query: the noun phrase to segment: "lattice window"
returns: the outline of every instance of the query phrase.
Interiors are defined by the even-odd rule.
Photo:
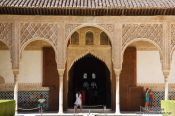
[[[93,45],[94,43],[94,36],[92,32],[87,32],[86,35],[86,39],[85,37],[86,41],[86,45]]]
[[[44,110],[48,110],[49,98],[49,91],[19,91],[18,94],[18,107],[24,109],[30,109],[38,107],[38,100],[40,95],[44,95],[43,96],[46,101],[45,105],[44,106]],[[23,111],[22,109],[21,111]]]
[[[100,45],[110,45],[110,42],[108,37],[105,32],[102,32],[100,35]]]
[[[70,44],[75,45],[79,45],[79,33],[78,32],[74,32],[71,37],[71,39]]]

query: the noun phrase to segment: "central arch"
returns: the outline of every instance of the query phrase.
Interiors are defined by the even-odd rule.
[[[93,106],[104,105],[108,107],[109,109],[111,106],[111,89],[110,76],[110,72],[105,63],[97,58],[91,54],[87,54],[76,62],[73,65],[70,69],[68,73],[69,77],[68,88],[68,107],[71,108],[73,107],[75,100],[75,95],[76,91],[80,91],[82,92],[83,100],[83,106]]]

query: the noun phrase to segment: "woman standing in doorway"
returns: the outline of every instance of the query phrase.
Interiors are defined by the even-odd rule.
[[[79,106],[81,111],[82,107],[82,96],[80,92],[77,92],[76,95],[76,100],[74,104],[74,113],[78,112],[77,111],[77,109]]]

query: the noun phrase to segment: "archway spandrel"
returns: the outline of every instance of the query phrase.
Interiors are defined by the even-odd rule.
[[[0,40],[10,48],[11,47],[12,33],[12,23],[0,23]]]
[[[114,24],[98,24],[99,26],[103,28],[110,33],[114,32]]]
[[[65,27],[65,37],[67,38],[72,31],[76,28],[82,24],[66,24]]]
[[[150,40],[155,42],[162,50],[163,48],[162,49],[163,43],[163,24],[124,24],[122,27],[122,49],[125,48],[128,43],[133,40],[139,38],[145,38],[150,39]]]
[[[59,31],[57,24],[51,23],[21,23],[20,26],[20,45],[23,46],[23,44],[24,44],[29,40],[33,38],[42,38],[47,39],[56,47],[58,35],[58,29]]]
[[[97,51],[91,50],[86,51],[82,50],[84,51],[75,54],[75,57],[74,55],[68,58],[68,71],[72,66],[72,65],[80,59],[87,55],[87,54],[91,54],[92,55],[96,58],[105,63],[109,69],[111,69],[110,65],[111,67],[111,61],[109,60],[109,56],[100,52],[101,51]]]

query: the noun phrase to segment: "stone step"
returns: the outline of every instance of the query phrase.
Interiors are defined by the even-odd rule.
[[[78,109],[77,108],[77,112],[80,113],[111,113],[114,112],[110,109],[80,109],[82,110]],[[68,110],[64,113],[74,113],[74,109],[66,109]]]

